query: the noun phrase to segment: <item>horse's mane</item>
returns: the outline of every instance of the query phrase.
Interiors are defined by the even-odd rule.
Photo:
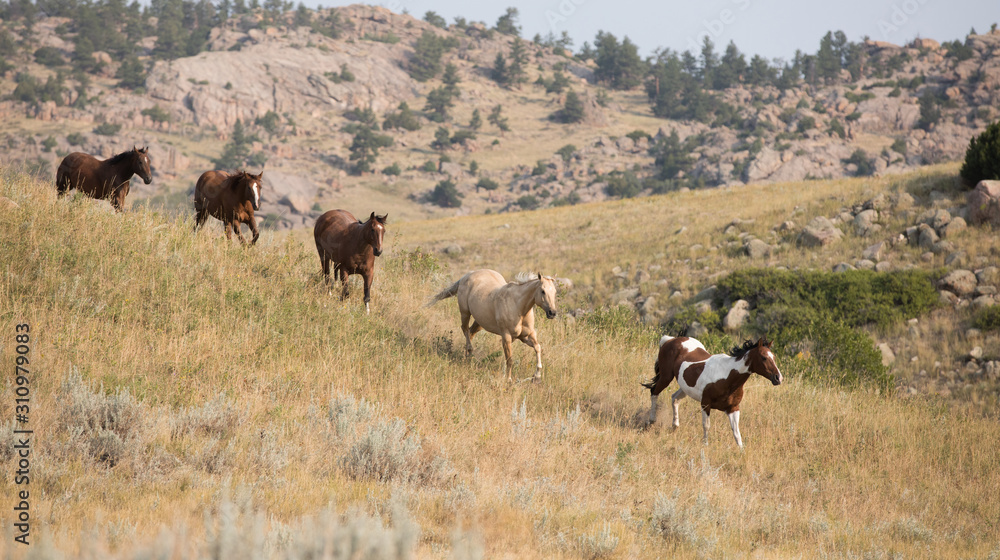
[[[224,180],[227,182],[229,188],[235,190],[238,183],[239,183],[240,179],[246,176],[249,176],[250,174],[244,170],[236,171]]]
[[[743,344],[734,346],[729,352],[730,356],[738,360],[743,358],[748,352],[755,348],[759,347],[761,341],[745,340]]]
[[[116,164],[120,163],[133,156],[136,150],[128,150],[114,155],[105,162],[108,164]]]
[[[538,274],[536,273],[522,271],[522,272],[517,273],[510,283],[521,285],[525,284],[532,281],[538,280]]]

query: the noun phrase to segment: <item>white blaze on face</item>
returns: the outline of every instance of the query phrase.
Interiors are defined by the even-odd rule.
[[[254,208],[259,207],[259,201],[260,197],[259,192],[259,187],[256,181],[252,183],[251,188],[254,198]]]

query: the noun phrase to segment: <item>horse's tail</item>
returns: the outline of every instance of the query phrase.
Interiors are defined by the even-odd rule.
[[[654,377],[649,383],[641,383],[642,386],[652,390],[657,384],[660,378],[660,370],[659,355],[654,365]],[[662,345],[675,337],[664,335],[660,340],[658,347],[662,347]],[[669,384],[672,379],[669,379],[665,385]]]
[[[455,296],[457,294],[461,280],[460,279],[448,287],[431,298],[425,306],[428,307],[439,301]]]

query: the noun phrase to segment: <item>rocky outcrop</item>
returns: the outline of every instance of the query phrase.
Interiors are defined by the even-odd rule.
[[[995,227],[1000,227],[1000,181],[988,180],[982,180],[969,195],[967,203],[969,223],[973,225],[990,224]]]

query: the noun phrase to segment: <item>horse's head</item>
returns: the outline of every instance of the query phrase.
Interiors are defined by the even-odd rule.
[[[133,173],[139,176],[143,180],[146,185],[150,184],[152,180],[150,160],[148,156],[148,146],[143,148],[136,148],[134,145],[132,152],[132,167]]]
[[[368,220],[365,224],[364,233],[365,239],[372,247],[375,256],[380,256],[383,249],[383,240],[385,232],[385,225],[387,222],[387,214],[379,216],[372,212]]]
[[[538,273],[538,279],[540,283],[538,290],[535,293],[535,303],[546,312],[546,317],[550,319],[554,319],[557,313],[556,300],[556,283],[554,278],[550,277],[546,277]]]
[[[776,364],[774,353],[771,350],[772,342],[762,337],[747,354],[750,371],[768,379],[774,385],[779,385],[783,381],[783,377]]]
[[[245,171],[241,171],[236,174],[234,188],[238,192],[242,192],[246,200],[250,202],[254,210],[259,210],[260,206],[260,197],[263,171],[256,175],[251,174]]]

